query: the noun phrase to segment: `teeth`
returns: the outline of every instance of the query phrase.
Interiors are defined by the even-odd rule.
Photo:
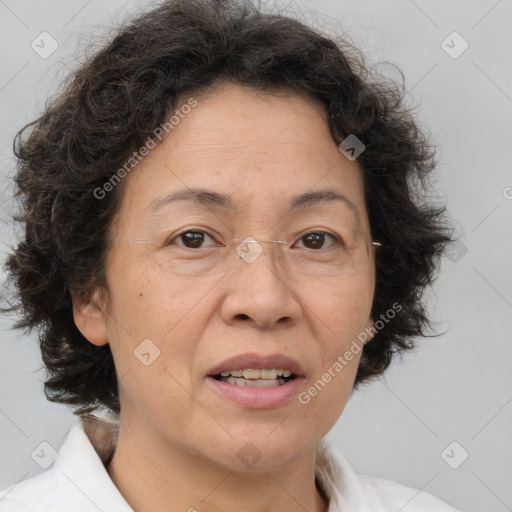
[[[293,374],[290,370],[278,369],[246,369],[242,370],[237,370],[225,371],[220,374],[223,377],[242,377],[245,379],[249,379],[254,380],[258,379],[271,380],[275,379],[280,376],[285,377],[289,377]]]
[[[244,387],[262,388],[265,387],[276,387],[287,382],[285,378],[291,377],[292,373],[290,370],[278,369],[245,369],[241,370],[237,370],[225,371],[220,374],[220,381]]]
[[[261,370],[255,369],[247,369],[243,370],[242,375],[245,379],[260,379],[261,377]]]
[[[267,380],[261,379],[250,379],[231,377],[222,377],[221,380],[227,383],[243,387],[253,388],[278,387],[285,382],[281,379],[271,379]]]

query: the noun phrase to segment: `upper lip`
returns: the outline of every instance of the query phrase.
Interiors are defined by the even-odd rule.
[[[209,376],[215,376],[225,371],[247,369],[282,369],[291,371],[296,377],[304,377],[304,371],[301,364],[297,361],[282,354],[260,355],[253,353],[246,353],[231,357],[220,363],[211,369],[208,373]]]

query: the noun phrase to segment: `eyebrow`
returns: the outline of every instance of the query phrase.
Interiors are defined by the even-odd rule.
[[[150,203],[147,208],[154,212],[171,203],[181,201],[189,201],[221,209],[236,209],[230,196],[213,191],[201,188],[189,188],[184,190],[174,192],[163,197],[157,198]],[[310,208],[322,202],[329,202],[336,201],[345,203],[354,213],[358,222],[360,223],[360,214],[356,204],[340,192],[329,189],[308,192],[291,197],[288,203],[287,211],[295,211]]]

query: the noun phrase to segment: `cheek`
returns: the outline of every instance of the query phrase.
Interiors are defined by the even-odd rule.
[[[310,306],[322,321],[332,336],[339,342],[357,334],[365,328],[370,315],[373,298],[373,284],[371,280],[360,278],[353,278],[317,287],[310,295],[314,298],[309,300]]]
[[[321,379],[320,388],[325,382],[325,387],[318,402],[324,404],[335,415],[340,412],[345,403],[352,388],[362,352],[361,334],[368,326],[373,296],[372,282],[368,279],[358,278],[344,281],[328,287],[324,287],[324,293],[317,295],[321,299],[314,302],[314,312],[319,317],[315,322],[319,330],[316,335],[320,365],[319,374],[315,376],[315,380]]]
[[[172,279],[150,265],[140,265],[136,268],[120,265],[111,279],[111,293],[109,323],[109,336],[116,361],[126,371],[134,365],[138,367],[139,363],[134,356],[145,348],[158,354],[157,363],[166,361],[173,367],[172,374],[178,373],[185,379],[189,378],[185,373],[190,364],[197,340],[211,313],[211,306],[206,298],[211,285],[198,280],[195,285],[176,278]]]
[[[368,324],[373,296],[372,282],[364,279],[352,279],[328,290],[316,304],[317,311],[322,322],[328,327],[327,334],[317,338],[321,364],[319,371],[310,382],[305,399],[311,399],[311,405],[308,412],[312,420],[319,414],[323,415],[322,424],[327,431],[343,410],[352,389],[362,352],[361,336]]]
[[[184,287],[182,283],[163,279],[154,273],[146,271],[132,271],[122,279],[120,273],[115,277],[117,285],[112,287],[109,320],[109,337],[119,379],[119,390],[124,400],[133,403],[140,410],[156,410],[164,404],[168,404],[165,410],[172,410],[171,404],[185,403],[188,395],[183,391],[190,388],[190,370],[194,349],[194,341],[200,328],[196,312],[201,310],[197,289]]]
[[[181,292],[184,288],[179,283],[170,281],[169,276],[165,276],[152,265],[147,262],[135,260],[113,266],[113,270],[107,278],[111,292],[111,298],[110,303],[112,316],[125,323],[127,331],[134,337],[143,336],[147,337],[161,335],[166,325],[158,325],[162,320],[173,321],[169,317],[169,312],[175,311],[178,315],[183,296]]]

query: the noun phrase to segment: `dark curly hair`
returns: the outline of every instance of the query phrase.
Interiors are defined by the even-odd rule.
[[[426,336],[432,325],[422,300],[424,288],[433,282],[440,257],[452,237],[443,205],[427,205],[424,200],[429,176],[436,165],[434,148],[405,104],[405,89],[366,65],[361,51],[339,36],[328,36],[302,22],[282,14],[266,13],[248,0],[168,0],[155,9],[124,25],[100,51],[93,55],[71,75],[60,94],[50,102],[40,117],[19,131],[13,145],[19,163],[15,179],[21,212],[14,218],[23,225],[23,235],[4,265],[18,293],[8,309],[21,315],[15,327],[36,330],[47,375],[44,392],[50,401],[69,404],[79,416],[103,406],[117,414],[120,410],[115,365],[109,345],[95,346],[84,338],[74,323],[70,290],[90,295],[95,286],[105,287],[104,266],[108,234],[122,194],[122,183],[102,199],[94,194],[171,114],[184,96],[207,91],[215,82],[233,82],[272,92],[284,86],[325,104],[331,136],[338,145],[351,133],[367,146],[357,160],[364,174],[366,202],[373,239],[383,243],[376,253],[376,285],[371,316],[377,320],[396,302],[403,309],[380,329],[364,348],[354,386],[382,373],[389,366],[394,354],[414,347],[414,336]]]

